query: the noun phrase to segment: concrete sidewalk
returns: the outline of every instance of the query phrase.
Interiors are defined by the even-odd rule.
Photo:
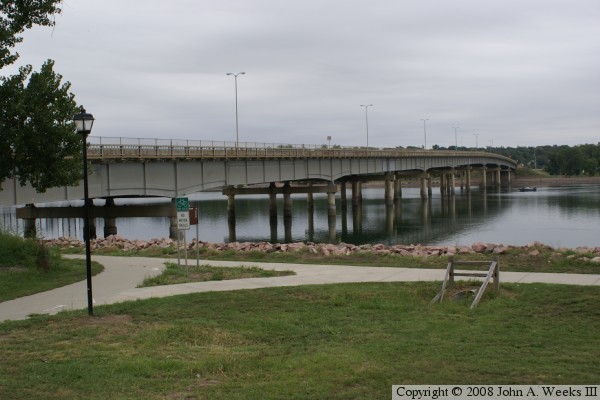
[[[160,274],[164,268],[164,262],[173,262],[173,259],[130,257],[93,256],[93,260],[103,264],[105,271],[94,277],[92,290],[95,305],[108,304],[124,301],[211,291],[225,291],[282,286],[291,286],[356,282],[429,281],[442,281],[445,269],[433,269],[320,265],[245,262],[201,260],[201,264],[227,267],[238,266],[255,266],[265,269],[294,271],[296,275],[268,278],[250,278],[234,280],[201,282],[142,288],[136,288],[145,278]],[[38,294],[0,303],[0,321],[25,319],[32,314],[53,314],[63,310],[87,308],[86,281],[77,283]],[[600,275],[580,274],[562,274],[500,271],[501,282],[520,283],[544,283],[600,286]]]

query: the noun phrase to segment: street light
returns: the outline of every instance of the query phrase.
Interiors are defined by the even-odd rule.
[[[238,120],[238,103],[237,82],[237,78],[239,75],[243,75],[246,73],[244,72],[240,72],[236,74],[232,73],[226,73],[226,75],[230,75],[234,76],[235,84],[235,99],[236,119],[236,147],[238,147],[239,141]]]
[[[453,127],[453,128],[455,132],[455,150],[458,150],[457,132],[457,129],[460,127]]]
[[[73,120],[76,126],[77,132],[82,135],[83,170],[84,186],[84,238],[86,250],[86,269],[87,295],[88,313],[91,317],[93,313],[92,281],[91,268],[90,231],[90,204],[88,185],[87,150],[87,137],[90,133],[94,122],[94,118],[92,114],[88,114],[82,106],[79,114],[74,115]]]
[[[475,136],[476,140],[476,151],[478,151],[478,138],[479,134],[472,134]]]
[[[360,105],[361,107],[365,107],[365,111],[366,129],[367,147],[367,151],[368,153],[369,143],[369,138],[368,119],[368,107],[372,107],[373,105],[374,104],[370,104],[366,105]]]
[[[424,129],[424,149],[427,149],[427,145],[426,128],[426,121],[430,120],[428,119],[420,119],[423,121]]]

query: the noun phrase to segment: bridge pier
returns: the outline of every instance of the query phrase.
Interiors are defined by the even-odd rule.
[[[466,190],[469,191],[470,191],[471,183],[471,167],[469,166],[467,166],[465,171],[466,185]]]
[[[502,180],[502,186],[509,187],[511,186],[511,170],[503,170],[502,172],[504,173],[505,179]]]
[[[340,197],[340,204],[342,208],[346,208],[347,204],[346,181],[343,181],[339,183]]]
[[[113,235],[117,235],[117,233],[116,218],[112,217],[104,217],[104,237],[107,237]],[[112,198],[107,198],[106,201],[105,207],[112,207],[116,204],[114,204],[114,199]]]
[[[425,174],[424,175],[420,177],[420,195],[422,199],[426,199],[427,197],[427,178]]]
[[[36,218],[24,218],[23,221],[24,231],[23,233],[25,238],[35,238],[37,237],[36,226]],[[36,205],[32,204],[26,204],[26,208],[30,209],[34,209]]]
[[[398,200],[398,199],[402,198],[402,191],[401,184],[401,180],[399,175],[397,175],[395,176],[394,185],[394,200]]]
[[[354,206],[358,206],[362,201],[362,185],[360,181],[356,180],[352,181],[352,205]]]
[[[169,236],[169,238],[174,240],[178,240],[179,236],[178,221],[178,219],[176,214],[172,214],[170,217]],[[172,197],[171,202],[171,207],[174,211],[176,208],[176,199]]]
[[[433,183],[432,180],[432,176],[429,174],[427,174],[427,194],[429,198],[432,197],[432,187]]]
[[[484,165],[481,169],[481,185],[480,183],[481,188],[487,188],[487,169]]]
[[[393,206],[394,200],[394,176],[390,174],[387,174],[384,183],[385,187],[384,192],[385,205],[388,206]]]

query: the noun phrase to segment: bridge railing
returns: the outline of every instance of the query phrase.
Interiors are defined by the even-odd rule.
[[[444,157],[458,157],[462,158],[493,157],[514,164],[514,160],[499,155],[482,152],[437,150],[360,147],[342,147],[336,146],[332,148],[322,145],[258,143],[244,142],[240,143],[220,141],[161,139],[123,138],[94,137],[90,139],[87,156],[91,159],[168,159],[185,158],[224,159],[299,158],[391,158],[404,157],[408,158],[423,157],[433,158]]]

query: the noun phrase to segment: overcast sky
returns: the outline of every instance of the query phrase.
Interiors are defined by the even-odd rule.
[[[365,107],[368,103],[369,146],[423,146],[425,139],[422,119],[426,119],[427,146],[440,145],[486,146],[530,146],[552,144],[600,143],[600,0],[305,0],[299,1],[273,0],[66,0],[53,28],[37,28],[24,35],[26,41],[18,47],[20,64],[31,63],[37,71],[45,59],[55,59],[55,70],[71,83],[78,102],[97,118],[92,136],[195,139],[236,141],[234,78],[225,73],[247,72],[238,77],[239,142],[324,144],[328,135],[336,145],[366,145]]]

